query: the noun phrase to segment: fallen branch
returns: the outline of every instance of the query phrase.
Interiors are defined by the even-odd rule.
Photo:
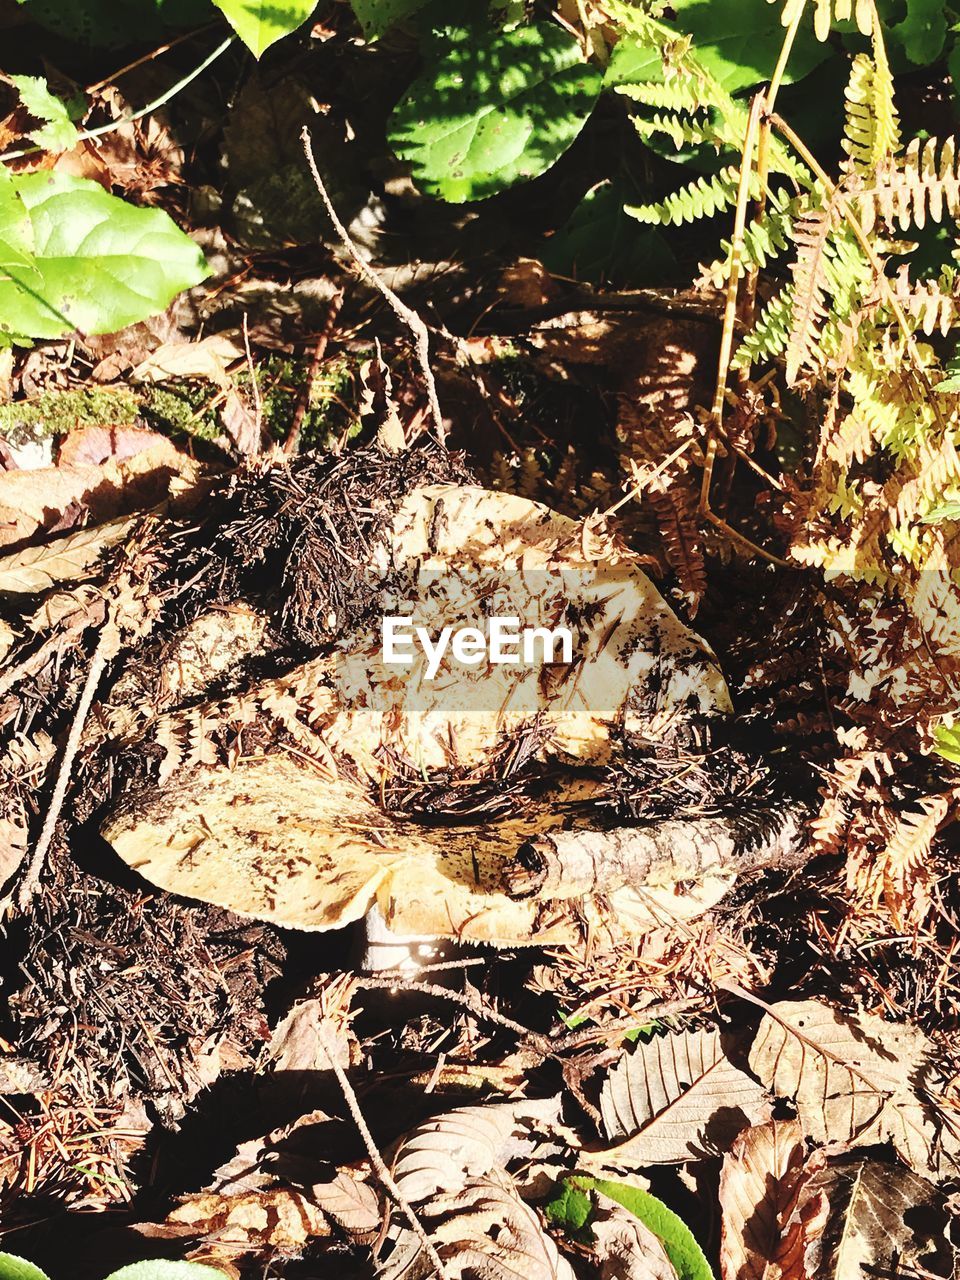
[[[423,375],[430,408],[439,440],[445,444],[446,432],[438,398],[435,380],[430,363],[429,332],[422,318],[404,303],[380,278],[361,255],[337,213],[320,174],[313,151],[309,129],[305,125],[301,132],[301,139],[311,175],[336,231],[364,278],[378,290],[398,317],[410,330],[414,338],[415,348]]]
[[[38,886],[46,857],[52,842],[68,788],[73,766],[88,715],[101,678],[108,662],[118,652],[120,641],[119,628],[109,618],[101,630],[80,697],[61,761],[54,789],[40,836],[17,893],[17,906],[22,911],[26,910]]]
[[[437,1251],[420,1220],[408,1200],[404,1197],[378,1149],[360,1108],[356,1094],[346,1074],[337,1057],[337,1049],[328,1033],[326,1025],[320,1022],[318,1031],[329,1061],[339,1083],[348,1108],[365,1146],[371,1165],[385,1190],[403,1213],[420,1242],[433,1270],[440,1280],[451,1280]]]
[[[531,897],[566,898],[611,891],[624,887],[643,887],[667,873],[672,881],[698,880],[709,874],[740,873],[762,868],[796,866],[803,858],[805,813],[796,805],[778,809],[752,810],[732,816],[702,816],[695,819],[664,821],[643,826],[602,831],[571,830],[542,835],[520,846],[515,863],[504,870],[504,891],[517,900]]]

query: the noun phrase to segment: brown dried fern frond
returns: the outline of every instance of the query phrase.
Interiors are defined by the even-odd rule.
[[[802,368],[817,369],[821,362],[819,347],[823,325],[828,315],[828,306],[825,298],[827,287],[828,245],[835,223],[835,210],[830,203],[824,208],[812,209],[796,221],[794,232],[797,255],[792,266],[793,288],[793,303],[789,336],[786,354],[786,378],[789,385],[795,384]]]
[[[940,223],[946,215],[956,218],[960,212],[960,161],[955,137],[941,139],[930,137],[924,140],[913,139],[902,156],[881,165],[877,172],[875,182],[859,196],[861,220],[866,232],[871,231],[878,220],[882,221],[888,229],[905,231],[913,226],[924,228],[928,219]]]

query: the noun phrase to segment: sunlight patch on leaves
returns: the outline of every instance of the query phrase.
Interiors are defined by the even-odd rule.
[[[443,57],[424,72],[399,103],[390,120],[389,140],[397,155],[411,164],[415,182],[426,192],[453,203],[479,200],[547,171],[576,139],[594,108],[602,83],[602,72],[584,61],[577,40],[554,24],[538,23],[508,31],[473,31],[468,39],[451,43]]]

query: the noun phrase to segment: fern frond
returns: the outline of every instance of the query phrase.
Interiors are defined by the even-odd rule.
[[[747,369],[751,364],[774,358],[782,354],[788,343],[793,311],[793,289],[791,285],[787,285],[767,303],[750,332],[744,337],[733,358],[732,365],[735,369]]]
[[[938,281],[929,280],[915,284],[910,282],[905,269],[895,278],[894,293],[906,313],[917,322],[917,326],[927,337],[937,332],[945,337],[958,320],[958,300],[956,294],[956,272],[952,269],[945,270]]]
[[[817,368],[820,363],[819,343],[822,327],[828,316],[828,306],[825,300],[827,255],[827,246],[834,224],[833,209],[829,207],[807,211],[794,225],[794,239],[797,246],[797,255],[792,268],[793,298],[789,336],[786,351],[786,379],[789,386],[795,383],[802,368]]]
[[[700,177],[658,202],[625,207],[625,211],[642,223],[657,225],[679,225],[710,216],[733,205],[736,199],[740,171],[735,165],[725,166],[717,175]],[[755,181],[751,194],[756,198],[759,188]]]
[[[760,217],[752,220],[745,228],[740,260],[741,269],[746,272],[764,269],[791,246],[793,239],[793,224],[801,205],[800,197],[789,197],[785,192],[777,191],[768,195],[768,207]],[[707,266],[701,265],[699,283],[721,288],[729,277],[731,242],[725,239],[721,244],[723,255]]]
[[[648,138],[660,133],[669,137],[678,151],[687,146],[712,145],[719,148],[722,144],[718,131],[709,121],[686,118],[678,114],[656,112],[650,119],[638,116],[633,117],[633,123],[641,137]]]
[[[845,92],[846,116],[842,146],[848,158],[846,166],[852,173],[871,174],[900,149],[899,121],[893,95],[893,79],[881,41],[878,45],[879,56],[876,61],[862,52],[855,57]]]
[[[824,42],[829,36],[833,20],[846,21],[855,13],[858,28],[862,34],[869,35],[873,31],[875,13],[873,0],[855,0],[855,6],[852,0],[814,0],[814,28],[817,38]],[[781,19],[784,26],[789,26],[806,0],[786,0]]]
[[[951,797],[947,795],[928,796],[920,801],[920,811],[901,815],[879,861],[882,871],[884,898],[895,927],[900,930],[919,924],[929,908],[931,874],[927,864],[933,841],[950,808]]]
[[[875,185],[860,195],[861,217],[866,231],[870,231],[879,218],[890,228],[898,227],[903,231],[912,226],[923,227],[928,219],[941,223],[945,212],[955,219],[960,213],[960,161],[954,136],[941,140],[931,137],[923,141],[914,138],[901,158],[880,167]]]

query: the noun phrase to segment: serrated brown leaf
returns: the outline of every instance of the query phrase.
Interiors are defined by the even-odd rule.
[[[592,1166],[640,1167],[661,1163],[680,1163],[728,1149],[739,1132],[750,1124],[763,1123],[772,1112],[765,1090],[726,1058],[717,1030],[704,1029],[654,1037],[640,1044],[611,1071],[601,1093],[601,1111],[608,1137],[625,1139],[606,1151],[584,1153],[584,1162]]]
[[[725,1158],[721,1175],[719,1194],[722,1216],[720,1264],[722,1280],[803,1280],[802,1258],[789,1248],[787,1224],[796,1207],[803,1181],[804,1154],[802,1128],[795,1120],[773,1120],[743,1131]]]
[[[931,1081],[933,1058],[931,1041],[916,1027],[889,1023],[871,1014],[843,1015],[814,999],[774,1004],[762,1021],[750,1053],[750,1067],[772,1092],[795,1102],[805,1133],[820,1144],[837,1143],[857,1147],[891,1142],[914,1170],[941,1178],[957,1170],[960,1157],[960,1133],[952,1116],[938,1107]]]
[[[394,1166],[394,1177],[402,1195],[415,1206],[440,1194],[456,1193],[470,1180],[484,1177],[512,1156],[532,1151],[534,1144],[530,1134],[534,1126],[555,1120],[559,1113],[559,1098],[552,1098],[534,1102],[525,1100],[481,1106],[469,1106],[453,1110],[422,1123],[405,1138],[398,1149]]]

